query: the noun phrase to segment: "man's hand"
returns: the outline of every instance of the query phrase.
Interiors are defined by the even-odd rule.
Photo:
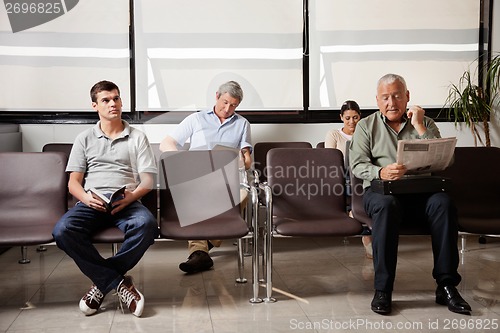
[[[111,214],[113,215],[117,213],[123,209],[131,203],[137,200],[137,199],[134,193],[130,191],[126,190],[125,190],[123,198],[115,201],[112,204],[113,210],[112,208]]]
[[[399,179],[405,174],[407,170],[405,166],[400,164],[394,163],[389,165],[388,165],[380,170],[380,178],[383,180],[395,180]]]
[[[102,212],[107,212],[105,204],[101,201],[95,198],[94,197],[90,191],[88,191],[83,197],[81,201],[87,206],[91,208]]]
[[[408,118],[410,118],[412,124],[419,134],[419,135],[423,135],[425,133],[426,129],[424,125],[424,118],[425,110],[419,106],[415,105],[410,107],[407,113]]]

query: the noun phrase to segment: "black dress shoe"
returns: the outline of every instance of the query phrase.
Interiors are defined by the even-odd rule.
[[[213,266],[213,261],[209,255],[209,254],[203,251],[197,250],[199,251],[195,251],[189,256],[187,261],[180,264],[179,267],[181,270],[187,273],[194,273],[203,271],[208,270]]]
[[[393,293],[376,290],[375,294],[371,303],[371,310],[379,314],[389,314],[392,310],[392,294]]]
[[[436,303],[443,305],[447,305],[449,310],[456,313],[465,314],[470,314],[471,308],[469,304],[462,298],[455,286],[438,286],[436,290]]]

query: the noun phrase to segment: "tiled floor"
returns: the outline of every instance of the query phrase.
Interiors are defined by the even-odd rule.
[[[108,294],[101,310],[95,316],[85,317],[78,308],[78,301],[91,284],[80,272],[71,259],[53,245],[47,246],[47,251],[41,254],[35,252],[35,247],[29,247],[30,265],[17,264],[20,254],[19,248],[13,248],[0,256],[0,332],[71,332],[217,332],[432,332],[496,332],[500,330],[500,239],[489,238],[487,244],[479,244],[476,237],[468,237],[468,252],[463,255],[460,270],[463,280],[459,287],[464,297],[473,307],[472,316],[456,315],[434,302],[435,285],[431,277],[432,259],[429,238],[404,236],[400,240],[400,251],[392,314],[388,316],[380,316],[370,310],[373,274],[372,261],[365,258],[360,238],[349,238],[348,244],[344,244],[342,238],[277,238],[274,242],[274,268],[273,273],[276,303],[251,304],[249,300],[252,292],[252,283],[236,284],[236,251],[232,241],[226,241],[221,248],[212,250],[215,268],[202,274],[184,275],[176,266],[187,257],[185,242],[158,241],[154,244],[131,273],[137,286],[145,296],[146,305],[142,318],[137,318],[126,311],[122,314],[115,295]],[[110,245],[100,245],[103,255],[110,254]],[[246,276],[251,279],[250,261],[246,261]],[[260,296],[265,297],[265,290],[260,288]]]

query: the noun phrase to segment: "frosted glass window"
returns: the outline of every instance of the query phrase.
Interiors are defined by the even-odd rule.
[[[451,82],[456,83],[463,72],[478,56],[480,1],[474,0],[418,0],[375,0],[371,1],[359,0],[315,0],[310,2],[310,60],[309,85],[310,109],[320,109],[339,108],[344,101],[350,99],[356,100],[362,108],[376,108],[376,82],[385,73],[396,73],[405,77],[410,93],[411,102],[429,107],[442,107],[446,99],[448,86]]]
[[[130,80],[129,15],[129,1],[125,0],[104,1],[100,0],[80,0],[75,7],[53,20],[38,26],[13,34],[5,8],[0,8],[0,111],[31,111],[70,112],[74,111],[95,112],[91,107],[89,91],[93,84],[104,79],[114,81],[120,88],[124,103],[124,111],[130,110]]]
[[[244,99],[237,110],[292,110],[303,109],[302,36],[303,28],[302,0],[254,0],[250,1],[236,0],[193,0],[189,1],[169,0],[135,1],[135,38],[137,111],[194,110],[212,106],[215,100],[215,93],[219,85],[228,80],[234,80],[240,83],[244,92]]]

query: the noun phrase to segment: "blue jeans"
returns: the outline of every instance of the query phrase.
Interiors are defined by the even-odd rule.
[[[54,227],[53,234],[56,244],[72,258],[80,269],[105,295],[110,291],[117,288],[126,273],[135,266],[158,235],[158,227],[156,219],[144,205],[137,201],[132,203],[121,211],[114,215],[97,211],[80,202],[65,214]],[[92,243],[91,236],[95,232],[112,226],[116,226],[125,233],[124,241],[116,255],[108,258],[103,258]]]

